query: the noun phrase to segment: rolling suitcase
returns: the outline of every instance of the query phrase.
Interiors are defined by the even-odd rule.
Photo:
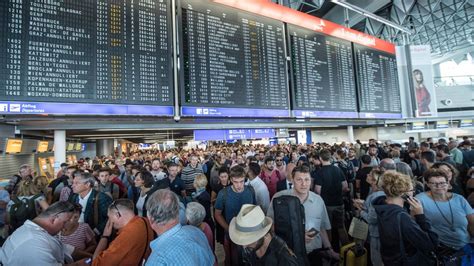
[[[340,266],[367,266],[368,261],[367,260],[367,250],[364,248],[362,243],[357,243],[353,242],[351,243],[346,245],[341,248],[340,253]]]
[[[287,195],[283,195],[273,199],[274,221],[275,234],[284,240],[297,257],[299,265],[310,265],[306,254],[305,237],[305,215],[304,208],[300,201],[296,196]]]

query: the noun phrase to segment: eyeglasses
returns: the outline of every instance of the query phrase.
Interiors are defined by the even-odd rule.
[[[111,207],[113,207],[117,212],[119,219],[121,216],[121,214],[117,206],[116,201],[113,201],[111,205]]]
[[[445,186],[449,184],[446,182],[438,182],[440,183],[432,182],[428,182],[429,185],[437,187],[445,187]]]
[[[278,159],[276,159],[275,162],[280,162],[284,160]]]

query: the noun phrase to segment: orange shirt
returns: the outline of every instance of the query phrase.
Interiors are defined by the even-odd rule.
[[[148,219],[136,216],[124,227],[118,231],[117,237],[109,244],[108,248],[100,253],[97,257],[93,259],[92,265],[109,265],[113,266],[118,265],[132,265],[134,266],[142,264],[142,260],[148,258],[151,252],[149,244],[154,238],[154,233],[149,223]],[[144,255],[145,248],[147,249]]]

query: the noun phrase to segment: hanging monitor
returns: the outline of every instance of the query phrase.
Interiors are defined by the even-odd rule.
[[[227,6],[203,0],[182,0],[179,7],[180,21],[181,54],[183,58],[180,85],[181,112],[183,116],[210,117],[289,117],[289,98],[285,44],[285,34],[282,22]]]
[[[111,0],[89,1],[27,1],[1,1],[0,10],[0,113],[12,114],[139,115],[173,115],[173,103],[171,49],[171,1],[117,1]]]

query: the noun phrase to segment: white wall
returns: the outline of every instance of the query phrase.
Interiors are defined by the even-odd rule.
[[[346,128],[342,128],[338,129],[318,129],[312,130],[312,138],[313,142],[324,142],[332,144],[333,143],[339,143],[343,141],[348,142],[349,138],[348,133]],[[361,128],[359,129],[354,129],[354,140],[360,139],[362,141],[367,141],[372,138],[377,139],[377,128]]]

